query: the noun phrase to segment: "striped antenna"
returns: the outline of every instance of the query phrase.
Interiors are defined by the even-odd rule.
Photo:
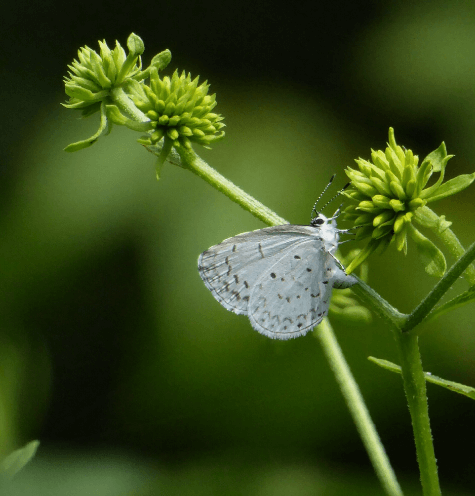
[[[333,181],[336,176],[336,174],[333,174],[328,183],[322,192],[317,199],[314,205],[311,214],[311,218],[314,213],[316,217],[317,215],[318,217],[318,212],[316,209],[316,207],[318,203]]]
[[[333,197],[322,207],[322,211],[327,206],[336,198],[342,194],[350,185],[352,183],[348,182],[343,188],[336,193],[334,197]]]

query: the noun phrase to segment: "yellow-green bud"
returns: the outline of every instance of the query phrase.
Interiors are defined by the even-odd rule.
[[[396,248],[401,251],[407,252],[407,235],[409,231],[419,251],[424,253],[426,269],[427,273],[440,275],[440,271],[434,271],[433,266],[435,262],[427,254],[437,254],[437,267],[441,267],[440,255],[435,248],[428,249],[430,241],[419,233],[413,226],[414,217],[422,226],[429,223],[423,209],[427,203],[446,197],[464,189],[475,180],[475,173],[460,176],[442,184],[446,165],[451,156],[447,154],[444,144],[427,156],[419,167],[419,159],[410,151],[396,144],[393,128],[389,128],[389,146],[384,150],[371,150],[371,160],[357,159],[357,169],[348,167],[345,171],[352,183],[344,194],[351,203],[344,209],[344,217],[355,224],[365,226],[358,230],[356,239],[370,238],[368,245],[357,255],[350,265],[350,272],[380,246],[387,245],[390,241],[395,240]],[[440,172],[439,180],[430,187],[426,186],[433,172]]]

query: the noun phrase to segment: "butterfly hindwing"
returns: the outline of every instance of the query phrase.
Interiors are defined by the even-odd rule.
[[[275,339],[288,339],[300,336],[305,334],[319,323],[327,315],[335,273],[338,268],[334,259],[329,253],[325,251],[323,243],[318,238],[308,239],[297,243],[272,265],[265,268],[258,279],[251,293],[248,313],[252,326],[260,333]]]
[[[241,234],[225,240],[221,243],[210,248],[201,254],[198,260],[199,273],[205,284],[221,305],[237,314],[247,314],[251,291],[260,275],[269,267],[273,265],[281,255],[295,244],[312,236],[312,229],[308,226],[281,225]]]

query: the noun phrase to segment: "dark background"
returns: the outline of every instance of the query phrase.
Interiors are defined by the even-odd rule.
[[[90,136],[98,126],[97,115],[86,121],[59,105],[65,98],[62,80],[80,45],[98,49],[97,40],[125,44],[132,30],[145,41],[144,64],[165,47],[173,52],[168,74],[178,67],[209,81],[227,125],[226,139],[211,151],[196,150],[213,167],[292,223],[308,223],[312,204],[334,171],[339,185],[346,183],[343,169],[360,156],[368,159],[371,149],[385,149],[389,125],[395,128],[397,140],[422,158],[444,140],[455,157],[448,165],[447,178],[475,171],[475,7],[473,2],[325,2],[313,5],[256,1],[233,2],[78,3],[17,1],[3,6],[1,65],[0,259],[2,263],[0,282],[0,429],[3,454],[34,438],[42,442],[36,458],[23,474],[24,494],[97,494],[238,495],[383,494],[317,341],[312,334],[291,342],[274,342],[254,332],[246,319],[225,311],[212,298],[197,275],[196,259],[204,249],[242,231],[260,228],[262,224],[192,174],[167,164],[158,183],[154,179],[154,159],[136,144],[134,132],[116,128],[90,148],[70,155],[61,151],[67,144]],[[344,352],[352,368],[400,481],[407,494],[420,494],[410,422],[400,378],[366,361],[368,355],[398,361],[394,342],[385,324],[376,318],[368,325],[335,319],[333,323]],[[473,494],[474,403],[466,398],[428,384],[429,405],[442,486],[447,494]],[[424,326],[421,342],[424,368],[437,375],[474,386],[474,311],[469,305]],[[383,256],[371,258],[369,283],[401,311],[410,312],[436,281],[425,274],[410,243],[407,258],[391,247]],[[437,214],[445,214],[465,246],[474,240],[472,189],[433,205]],[[466,287],[462,280],[449,296]]]

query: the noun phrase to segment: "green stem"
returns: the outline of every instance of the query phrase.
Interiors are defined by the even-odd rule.
[[[270,209],[261,203],[228,180],[205,162],[192,150],[186,150],[182,148],[178,150],[182,161],[182,167],[189,169],[243,208],[268,225],[277,225],[288,224],[288,222]]]
[[[449,270],[442,278],[409,316],[400,329],[407,332],[412,329],[422,321],[430,312],[442,297],[467,268],[475,258],[475,243],[473,243],[462,256]]]
[[[116,87],[111,90],[111,96],[113,101],[117,106],[121,110],[126,113],[134,120],[138,122],[146,122],[150,120],[144,113],[139,110],[128,96],[121,87]]]
[[[465,249],[456,236],[450,228],[445,229],[442,233],[438,229],[440,217],[436,213],[426,206],[420,208],[423,210],[423,214],[433,222],[432,231],[435,233],[448,249],[452,256],[457,260],[464,255]],[[469,265],[466,269],[465,273],[463,274],[471,286],[475,285],[475,268],[473,265]]]
[[[326,317],[316,329],[316,336],[319,340],[345,400],[376,473],[386,493],[391,496],[402,496],[402,492],[373,422],[367,409],[360,391],[340,348],[328,319]]]
[[[429,418],[426,391],[426,386],[418,344],[418,337],[414,334],[395,332],[400,355],[402,375],[404,383],[404,387],[412,422],[422,486],[424,496],[436,496],[441,494],[438,478],[437,469]]]
[[[401,327],[405,322],[408,316],[400,312],[384,299],[375,291],[363,281],[357,277],[353,275],[358,281],[358,284],[351,287],[351,290],[379,316],[385,320],[394,330],[400,330]]]

